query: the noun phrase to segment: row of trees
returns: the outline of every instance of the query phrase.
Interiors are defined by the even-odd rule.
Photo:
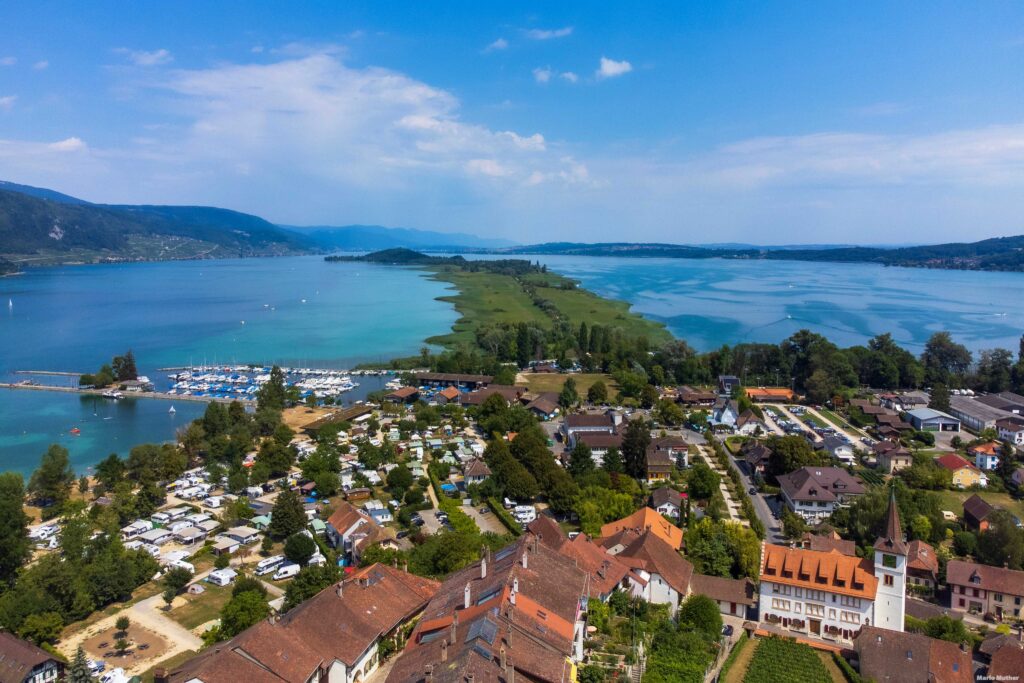
[[[113,357],[111,364],[104,364],[95,374],[84,374],[80,376],[79,381],[80,386],[92,386],[100,388],[119,382],[138,379],[138,374],[135,357],[130,349],[123,355]]]

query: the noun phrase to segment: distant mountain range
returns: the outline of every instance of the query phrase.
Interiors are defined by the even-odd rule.
[[[494,253],[509,254],[610,256],[641,258],[684,258],[701,259],[712,258],[813,261],[820,262],[864,262],[895,266],[1024,272],[1024,235],[1011,237],[993,238],[971,243],[954,243],[900,247],[865,247],[833,246],[812,248],[806,247],[759,247],[743,245],[734,248],[648,243],[548,243],[495,250]]]
[[[836,245],[799,245],[765,246],[731,243],[698,246],[662,243],[583,243],[557,242],[517,247],[506,240],[483,238],[468,234],[361,225],[297,227],[276,225],[256,216],[220,208],[195,206],[140,206],[96,204],[49,189],[0,181],[0,274],[22,266],[58,263],[264,256],[345,251],[372,251],[401,248],[438,252],[639,257],[753,259],[834,262],[864,262],[900,266],[1024,272],[1024,236],[987,239],[978,242],[892,247]]]
[[[266,256],[339,251],[369,251],[397,247],[443,250],[501,248],[515,243],[504,240],[484,239],[465,234],[370,226],[309,227],[305,228],[276,225],[256,216],[215,207],[187,206],[112,205],[96,204],[49,189],[0,181],[0,273],[16,269],[12,264],[35,265],[69,262],[121,261]]]

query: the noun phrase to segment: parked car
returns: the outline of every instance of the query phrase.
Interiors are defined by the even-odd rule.
[[[300,565],[296,563],[285,563],[273,575],[273,580],[278,581],[291,578],[297,575],[301,569]]]
[[[485,515],[490,513],[490,509],[486,506],[479,508],[479,512],[481,515]]]
[[[748,491],[748,494],[752,496],[757,494],[757,492],[758,492],[756,487],[750,487]]]

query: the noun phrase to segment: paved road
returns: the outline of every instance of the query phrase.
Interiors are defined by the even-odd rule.
[[[771,411],[763,410],[764,417],[764,421],[770,432],[780,436],[785,436],[785,431],[773,420]]]
[[[785,539],[782,534],[781,522],[773,517],[771,506],[767,503],[764,494],[750,495],[756,513],[766,530],[765,540],[770,543],[784,543]],[[727,454],[732,465],[738,469],[745,492],[755,486],[751,478],[746,472],[745,465],[741,463],[726,449]]]
[[[801,430],[807,433],[812,437],[814,441],[819,441],[823,439],[815,432],[798,416],[794,414],[786,407],[780,404],[769,404],[770,407],[784,417],[790,420],[799,426]],[[828,423],[828,421],[820,418],[823,422]]]

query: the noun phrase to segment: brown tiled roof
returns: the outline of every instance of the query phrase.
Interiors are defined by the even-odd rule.
[[[375,641],[420,612],[439,587],[439,583],[383,565],[375,564],[360,571],[344,581],[340,595],[336,586],[331,586],[278,619],[263,620],[226,643],[218,644],[171,673],[171,683],[179,683],[197,678],[206,683],[233,683],[240,680],[249,683],[277,682],[304,683],[318,669],[337,659],[352,666]]]
[[[855,495],[864,493],[865,489],[859,480],[843,469],[835,467],[803,467],[793,472],[776,478],[783,491],[793,500],[802,501],[810,500],[824,502],[832,502],[837,500],[837,495]]]
[[[609,594],[621,583],[623,579],[630,571],[630,567],[617,556],[610,555],[602,548],[584,535],[580,534],[574,539],[563,544],[559,550],[564,555],[576,561],[576,566],[589,574],[588,592],[589,597],[601,598]]]
[[[58,661],[50,654],[38,647],[3,630],[0,634],[0,683],[23,683],[32,669],[50,660]]]
[[[388,683],[422,682],[429,667],[434,683],[465,683],[470,673],[477,682],[508,680],[508,673],[501,668],[502,659],[514,669],[518,680],[561,682],[569,679],[575,625],[581,602],[585,598],[586,574],[575,566],[574,561],[550,549],[528,532],[510,545],[493,554],[484,572],[479,561],[450,576],[427,606],[405,649],[386,678]],[[465,607],[468,588],[469,608]]]
[[[546,395],[541,395],[527,403],[525,407],[529,410],[536,410],[546,415],[552,414],[559,408],[557,398],[552,398]]]
[[[647,471],[651,473],[658,473],[667,474],[671,473],[674,466],[674,461],[667,451],[663,451],[653,450],[649,448],[646,453],[646,463]]]
[[[685,596],[688,592],[693,571],[693,565],[663,539],[651,531],[646,531],[617,556],[626,564],[635,569],[639,568],[651,573],[657,573],[677,592]]]
[[[754,596],[754,585],[748,578],[736,579],[705,575],[697,573],[692,575],[691,588],[693,593],[704,595],[718,601],[729,602],[738,604],[751,605],[755,604]]]
[[[389,397],[406,399],[418,394],[419,390],[414,387],[403,387],[391,392],[387,396]]]
[[[539,538],[539,540],[553,550],[559,550],[564,543],[568,542],[568,538],[565,532],[554,519],[549,516],[544,514],[540,514],[531,522],[527,526],[527,530]]]
[[[492,473],[489,467],[482,459],[474,458],[467,463],[464,470],[464,476],[469,477],[489,477]]]
[[[877,550],[899,554],[906,555],[907,551],[900,522],[899,512],[895,496],[894,487],[890,492],[886,527],[882,535],[876,541],[873,547]]]
[[[717,393],[707,390],[696,389],[689,386],[681,386],[677,391],[678,400],[685,403],[714,402],[717,398]]]
[[[443,373],[417,373],[417,379],[422,382],[436,382],[445,383],[449,382],[456,383],[477,383],[488,384],[493,380],[493,376],[482,375]]]
[[[1024,651],[1019,644],[1007,644],[997,650],[992,656],[988,674],[994,680],[1000,680],[1004,681],[1011,680],[1016,676],[1018,681],[1024,671]]]
[[[577,441],[581,442],[592,449],[598,449],[621,448],[622,442],[622,435],[617,433],[611,434],[600,432],[582,432],[576,435]]]
[[[926,572],[936,576],[939,568],[938,560],[934,549],[928,544],[920,540],[913,540],[908,545],[908,561],[907,565],[909,570],[916,570],[920,572]]]
[[[968,562],[960,560],[950,560],[947,565],[947,583],[951,585],[959,585],[971,587],[1017,596],[1024,596],[1024,571],[1019,571]]]
[[[854,642],[859,657],[861,677],[866,680],[870,679],[880,683],[972,683],[974,679],[970,650],[962,650],[957,644],[909,632],[899,632],[865,625]]]
[[[627,547],[637,539],[640,535],[633,529],[623,529],[609,536],[599,538],[593,541],[609,552],[616,546]]]
[[[642,534],[646,530],[650,530],[674,549],[680,549],[683,544],[683,531],[668,521],[656,511],[647,507],[639,509],[627,517],[604,525],[601,529],[601,538],[607,537],[624,530],[631,530],[638,534]]]
[[[742,427],[750,423],[763,425],[764,424],[763,420],[756,415],[752,410],[748,409],[739,415],[736,421],[736,427]]]
[[[570,428],[591,427],[607,427],[610,429],[614,427],[614,422],[610,415],[602,413],[603,414],[572,414],[565,417],[565,425]]]
[[[856,545],[854,541],[844,540],[834,531],[828,534],[815,534],[811,532],[805,532],[801,539],[803,546],[807,549],[822,552],[827,552],[835,550],[844,555],[852,556],[856,556]]]
[[[1006,430],[1012,432],[1024,431],[1024,417],[1015,416],[998,419],[995,424],[996,428]]]
[[[877,590],[878,580],[873,573],[873,565],[871,560],[844,555],[836,550],[825,552],[793,548],[765,543],[763,550],[760,577],[762,583],[766,581],[874,600]]]
[[[651,503],[652,507],[657,508],[666,503],[670,503],[680,508],[682,502],[682,494],[674,489],[667,486],[661,486],[653,491],[651,495]]]
[[[978,648],[980,652],[991,657],[996,652],[1000,649],[1007,646],[1015,647],[1018,649],[1024,648],[1024,644],[1019,641],[1017,636],[1012,634],[1000,634],[990,632]]]
[[[974,494],[963,502],[963,508],[965,515],[977,522],[984,521],[995,508],[977,494]]]
[[[741,449],[741,453],[744,460],[753,466],[766,465],[772,454],[772,450],[762,443],[754,440],[751,440],[744,443]]]

